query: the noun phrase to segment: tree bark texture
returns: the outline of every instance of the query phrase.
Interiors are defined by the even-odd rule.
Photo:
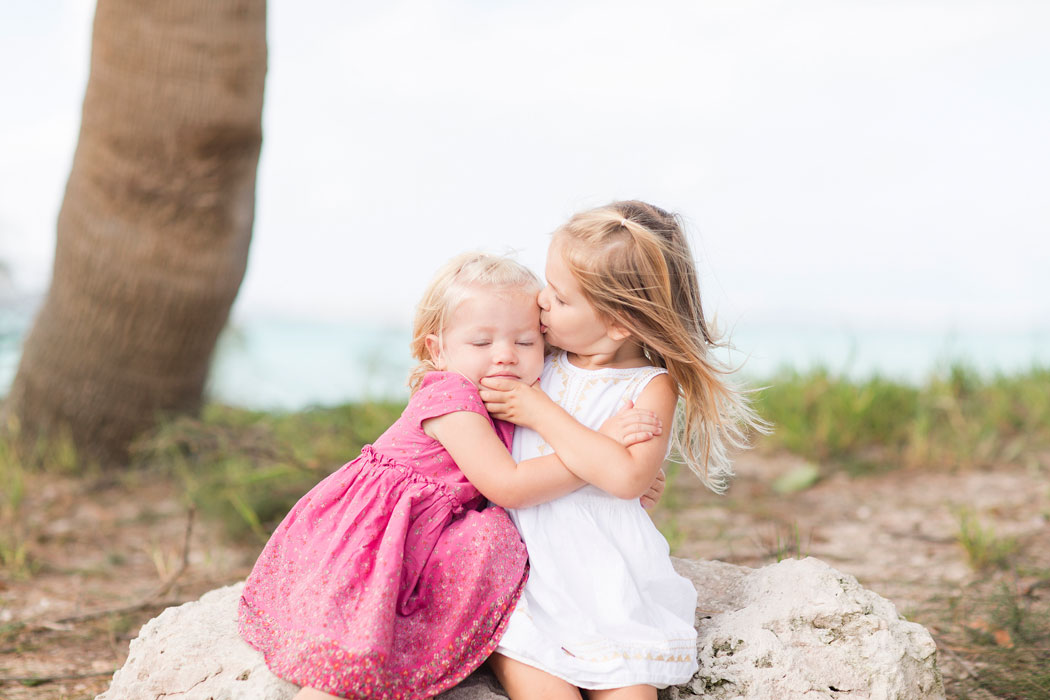
[[[57,244],[50,290],[24,344],[21,362],[6,403],[5,414],[18,420],[24,437],[68,427],[78,449],[111,463],[124,460],[129,442],[163,413],[193,411],[199,408],[212,352],[244,275],[254,214],[256,172],[261,144],[261,116],[267,56],[265,0],[98,0],[94,22],[91,64],[78,143],[57,226]]]

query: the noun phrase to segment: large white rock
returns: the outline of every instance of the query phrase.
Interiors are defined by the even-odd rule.
[[[711,562],[676,561],[678,570],[692,579],[701,593],[701,606],[717,612],[697,614],[699,669],[689,686],[670,689],[670,698],[702,697],[723,700],[739,698],[851,698],[927,700],[944,699],[943,683],[936,665],[936,645],[925,627],[902,619],[891,602],[860,586],[854,577],[840,572],[817,559],[788,560],[756,570]],[[710,572],[721,571],[721,595],[708,589]]]
[[[853,577],[837,571],[817,559],[808,558],[752,569],[717,562],[675,560],[678,571],[695,582],[701,606],[697,613],[699,671],[690,683],[661,691],[661,698],[720,700],[743,698],[869,698],[873,700],[943,700],[943,685],[936,664],[936,647],[928,632],[920,625],[902,620],[891,602],[860,586]],[[237,635],[236,615],[240,584],[208,592],[200,600],[168,609],[145,625],[131,645],[127,662],[114,676],[110,689],[95,700],[153,700],[175,697],[185,700],[289,700],[298,688],[271,675],[259,654]],[[444,700],[502,700],[505,696],[488,673],[480,672],[440,697]]]

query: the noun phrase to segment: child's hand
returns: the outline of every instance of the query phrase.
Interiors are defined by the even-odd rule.
[[[498,377],[499,378],[482,378],[480,396],[484,402],[487,410],[494,418],[501,419],[522,426],[534,428],[536,421],[542,412],[552,407],[557,408],[556,404],[547,397],[539,387],[538,381],[531,386],[515,379]]]
[[[653,482],[646,493],[641,496],[640,501],[642,506],[647,509],[651,508],[659,502],[666,485],[666,476],[664,470],[661,468]]]
[[[616,414],[605,421],[597,431],[627,447],[646,441],[662,432],[662,426],[660,421],[652,411],[634,408],[633,403],[629,400],[625,400],[623,408]]]

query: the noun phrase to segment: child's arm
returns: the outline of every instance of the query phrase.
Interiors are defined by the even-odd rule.
[[[641,496],[654,481],[664,461],[670,432],[654,435],[652,439],[627,447],[582,425],[538,389],[511,379],[484,379],[481,395],[492,415],[536,430],[549,443],[566,467],[576,475],[619,498],[629,499]],[[665,373],[652,379],[635,402],[635,408],[651,411],[662,424],[672,425],[677,395],[673,380]]]
[[[422,424],[424,432],[441,443],[466,477],[489,501],[506,508],[522,508],[551,500],[579,488],[586,483],[567,470],[554,455],[526,461],[521,468],[514,461],[506,447],[483,416],[469,411],[457,411],[426,420]]]
[[[458,411],[423,421],[423,431],[442,444],[467,478],[487,499],[503,507],[522,508],[551,500],[579,488],[586,482],[571,473],[556,455],[534,458],[517,465],[486,419],[479,414],[466,411]],[[601,429],[608,438],[629,445],[648,440],[662,429],[650,413],[626,406],[623,410],[605,422]],[[655,500],[663,489],[658,487]]]

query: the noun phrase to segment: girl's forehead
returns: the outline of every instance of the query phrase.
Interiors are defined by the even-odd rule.
[[[545,269],[545,275],[548,284],[556,288],[571,287],[575,285],[575,277],[572,270],[572,266],[564,248],[552,245],[548,253]]]
[[[450,321],[478,311],[479,307],[494,310],[514,308],[530,310],[535,307],[538,311],[537,298],[540,287],[530,285],[517,287],[492,287],[476,286],[466,289],[448,315]]]
[[[548,250],[546,260],[548,268],[552,262],[563,267],[567,267],[571,261],[576,259],[578,255],[577,249],[569,238],[563,235],[561,236],[556,235],[552,240]]]
[[[495,287],[478,285],[467,288],[462,298],[463,302],[469,299],[492,299],[503,302],[512,303],[534,298],[540,289],[539,285],[530,285]]]

